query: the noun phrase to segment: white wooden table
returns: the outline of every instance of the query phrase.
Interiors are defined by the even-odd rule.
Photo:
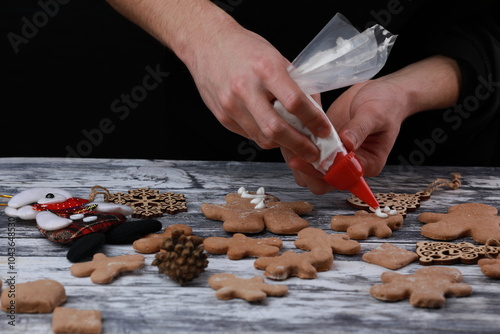
[[[15,276],[17,283],[43,279],[55,279],[65,286],[68,298],[64,306],[83,309],[99,309],[103,315],[104,333],[262,333],[283,332],[306,333],[433,333],[442,332],[465,333],[500,333],[500,281],[485,277],[477,265],[454,265],[464,274],[464,281],[473,286],[473,295],[463,298],[449,298],[443,309],[423,309],[412,307],[407,300],[395,303],[380,302],[369,295],[369,287],[380,282],[380,274],[388,269],[362,262],[361,255],[385,242],[390,242],[409,250],[415,250],[415,242],[428,240],[420,234],[421,223],[417,221],[418,214],[426,211],[445,212],[450,205],[469,202],[478,202],[499,207],[500,169],[482,168],[417,167],[409,169],[389,165],[380,176],[368,180],[374,192],[416,193],[437,178],[449,178],[449,172],[461,172],[464,184],[457,190],[439,190],[414,213],[409,213],[402,228],[389,239],[370,238],[361,242],[362,253],[352,256],[336,255],[333,270],[319,273],[317,279],[307,280],[292,278],[279,282],[267,280],[270,284],[287,284],[290,294],[281,298],[271,297],[260,303],[249,303],[243,300],[220,301],[207,283],[209,276],[218,273],[231,273],[247,278],[264,273],[253,267],[254,258],[231,262],[225,255],[209,255],[209,268],[197,279],[184,288],[157,272],[157,268],[150,265],[155,255],[146,255],[146,266],[141,270],[121,275],[109,285],[92,284],[89,278],[75,278],[68,272],[71,263],[65,259],[67,248],[49,241],[42,237],[32,222],[16,220],[15,225]],[[330,220],[333,215],[354,213],[344,200],[350,195],[339,191],[318,197],[295,184],[285,164],[266,163],[119,160],[4,158],[0,160],[0,194],[14,194],[30,187],[59,187],[69,190],[76,196],[87,197],[92,186],[101,185],[114,192],[143,187],[186,194],[188,212],[159,217],[164,226],[187,223],[198,236],[230,236],[221,229],[221,222],[208,220],[200,212],[201,203],[223,203],[224,196],[242,186],[254,191],[261,186],[284,201],[306,200],[315,205],[314,211],[305,217],[312,227],[322,228],[331,234]],[[5,314],[0,317],[0,333],[51,333],[51,314],[16,314],[16,327],[11,327]],[[10,275],[7,263],[7,217],[0,208],[0,274],[3,280]],[[106,245],[102,250],[109,256],[135,253],[131,245]],[[279,236],[284,242],[283,251],[294,249],[295,236]],[[398,273],[412,273],[423,266],[415,263],[401,269]],[[266,231],[255,237],[276,236]],[[472,241],[466,237],[457,241]]]

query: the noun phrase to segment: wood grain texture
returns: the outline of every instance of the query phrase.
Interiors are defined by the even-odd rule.
[[[260,303],[251,303],[241,300],[220,301],[207,283],[208,277],[216,273],[230,273],[247,278],[264,273],[253,266],[254,259],[231,261],[224,255],[209,255],[209,265],[205,273],[186,287],[181,287],[166,277],[158,274],[156,267],[150,266],[155,255],[146,255],[146,266],[138,271],[123,274],[109,285],[93,285],[89,278],[75,278],[68,272],[71,263],[65,259],[67,247],[52,243],[42,237],[32,222],[16,220],[15,225],[15,274],[17,283],[46,278],[56,280],[65,285],[68,299],[64,306],[82,309],[97,309],[102,312],[104,333],[286,333],[383,333],[498,333],[500,326],[500,281],[485,277],[477,265],[453,265],[464,274],[464,281],[474,287],[471,297],[447,299],[444,309],[433,310],[413,308],[407,301],[392,303],[378,301],[369,295],[369,287],[380,282],[380,274],[388,269],[362,262],[361,255],[387,241],[409,250],[415,250],[415,242],[429,240],[420,235],[421,223],[416,219],[423,211],[446,212],[449,206],[461,203],[476,202],[499,206],[500,169],[491,168],[407,167],[387,166],[380,176],[368,180],[374,192],[414,193],[420,191],[437,178],[449,178],[449,172],[461,172],[464,184],[456,191],[440,189],[414,213],[409,213],[402,227],[388,239],[370,238],[361,242],[362,253],[353,256],[335,255],[333,270],[319,273],[315,280],[293,278],[280,282],[265,279],[269,284],[287,284],[290,294],[280,298],[271,297]],[[355,211],[346,204],[347,193],[335,192],[321,196],[311,194],[308,190],[296,186],[285,164],[275,163],[122,160],[2,158],[0,162],[0,194],[14,194],[27,188],[45,186],[65,188],[76,196],[87,197],[92,186],[101,185],[114,192],[143,187],[186,194],[188,212],[164,216],[159,219],[164,225],[187,224],[201,237],[218,236],[229,237],[221,228],[221,222],[208,220],[200,212],[201,203],[223,203],[224,196],[242,186],[254,191],[261,186],[284,201],[307,200],[314,205],[314,211],[305,216],[311,225],[333,234],[329,222],[333,215],[351,214]],[[5,314],[0,317],[0,333],[51,333],[51,314],[16,314],[16,327],[11,327]],[[4,281],[8,276],[8,217],[0,210],[0,275]],[[131,245],[105,245],[102,251],[110,256],[135,253]],[[293,242],[296,236],[279,236],[284,242],[282,252],[295,249]],[[400,273],[412,273],[421,267],[417,262],[396,271]],[[269,232],[262,232],[253,237],[277,237]],[[473,242],[469,237],[455,240]]]

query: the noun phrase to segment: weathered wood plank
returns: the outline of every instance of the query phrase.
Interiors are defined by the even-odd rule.
[[[437,178],[449,178],[448,172],[463,173],[463,185],[455,191],[440,189],[414,213],[408,214],[403,227],[387,239],[370,238],[361,242],[362,253],[352,256],[336,255],[333,269],[312,280],[293,278],[280,282],[265,279],[271,284],[285,284],[289,286],[289,295],[282,298],[270,298],[260,303],[248,303],[242,300],[222,301],[216,299],[214,291],[208,287],[207,280],[210,275],[221,272],[229,272],[246,278],[264,273],[253,267],[254,258],[231,262],[225,255],[210,255],[207,271],[186,287],[180,287],[150,265],[155,255],[146,255],[146,267],[138,271],[121,275],[111,285],[95,285],[87,278],[75,278],[69,272],[70,262],[65,259],[68,247],[52,243],[42,237],[32,222],[16,221],[15,250],[16,281],[23,282],[44,278],[55,279],[66,287],[68,298],[65,306],[79,308],[96,308],[103,312],[105,333],[212,332],[222,333],[279,332],[316,333],[361,333],[377,331],[394,333],[469,332],[497,333],[500,326],[500,281],[485,277],[476,265],[455,265],[463,273],[465,282],[472,285],[474,291],[471,297],[448,299],[445,308],[438,310],[415,309],[408,302],[384,303],[369,296],[369,287],[380,282],[380,274],[387,269],[363,262],[360,256],[386,241],[412,251],[417,241],[428,240],[420,235],[419,214],[424,211],[445,212],[450,205],[468,202],[480,202],[498,207],[500,178],[500,168],[482,168],[414,167],[410,170],[389,165],[380,176],[368,180],[375,192],[400,192],[412,193],[420,191]],[[222,203],[225,195],[243,186],[251,190],[262,186],[285,201],[307,200],[314,204],[315,210],[305,217],[311,225],[331,233],[330,220],[333,215],[354,213],[344,200],[350,196],[339,191],[322,196],[316,196],[297,186],[284,164],[270,163],[124,160],[0,158],[0,194],[14,194],[27,188],[42,186],[59,187],[72,191],[75,196],[86,197],[93,185],[99,184],[114,192],[142,187],[184,193],[188,201],[188,212],[159,218],[164,226],[181,223],[191,226],[195,234],[202,236],[230,236],[221,229],[221,222],[207,220],[200,212],[201,203]],[[16,327],[8,326],[6,317],[0,321],[0,332],[50,333],[51,315],[16,314]],[[2,256],[7,253],[7,217],[0,211],[0,246]],[[105,245],[103,251],[109,256],[135,253],[130,245]],[[278,236],[284,240],[283,251],[294,250],[295,236]],[[0,258],[0,274],[2,278],[8,277],[7,256]],[[401,273],[412,273],[422,267],[415,263],[397,271]],[[276,236],[268,231],[254,237]]]

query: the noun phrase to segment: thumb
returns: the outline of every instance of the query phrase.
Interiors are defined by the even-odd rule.
[[[368,136],[374,129],[374,127],[371,122],[367,122],[366,118],[360,117],[355,117],[348,122],[340,129],[339,134],[341,140],[348,151],[354,151],[358,149],[362,144]]]

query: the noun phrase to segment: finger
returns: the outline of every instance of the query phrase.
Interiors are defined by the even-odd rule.
[[[253,117],[259,131],[253,133],[249,133],[259,145],[264,148],[270,148],[271,145],[276,144],[287,149],[304,160],[310,162],[316,161],[319,157],[319,151],[309,138],[299,132],[287,123],[284,119],[280,117],[267,97],[261,91],[258,95],[254,90],[254,94],[250,93],[245,99],[250,113]]]
[[[296,157],[291,157],[288,162],[288,166],[293,170],[295,170],[299,173],[301,181],[305,183],[312,193],[319,195],[327,193],[335,189],[323,179],[323,174],[316,170],[312,165],[300,160]]]
[[[285,73],[278,73],[270,82],[266,87],[282,104],[288,112],[298,117],[305,126],[315,135],[319,137],[326,137],[331,133],[329,121],[324,112],[319,105],[315,105],[311,99],[304,93],[293,79],[289,75],[285,70]]]

